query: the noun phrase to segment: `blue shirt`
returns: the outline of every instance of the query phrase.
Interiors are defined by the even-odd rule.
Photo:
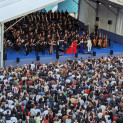
[[[40,95],[44,95],[44,92],[40,92]]]

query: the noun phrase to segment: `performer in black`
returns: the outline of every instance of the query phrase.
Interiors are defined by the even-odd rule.
[[[28,41],[25,45],[26,52],[26,56],[30,55],[29,54],[29,46],[30,48],[29,43]]]
[[[44,56],[46,48],[46,43],[47,42],[43,41],[42,46],[42,53]]]
[[[56,54],[58,54],[59,50],[60,43],[58,39],[56,46]]]
[[[66,54],[66,46],[67,42],[65,41],[63,42],[64,50],[64,54]]]
[[[39,49],[40,47],[39,41],[37,41],[35,47],[36,52],[36,56],[38,56]]]

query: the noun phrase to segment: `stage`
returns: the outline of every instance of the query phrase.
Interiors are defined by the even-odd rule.
[[[4,67],[8,67],[10,65],[15,66],[17,65],[16,60],[17,57],[21,58],[20,59],[20,63],[19,61],[18,65],[29,64],[33,62],[36,62],[37,63],[35,50],[32,51],[29,55],[30,56],[26,56],[25,49],[23,48],[20,49],[22,50],[18,53],[16,53],[16,51],[12,48],[7,48],[6,51],[7,55],[7,59],[8,60],[4,61]],[[77,59],[83,58],[84,59],[88,57],[93,58],[93,57],[98,58],[106,55],[109,56],[110,54],[110,50],[113,50],[113,56],[116,56],[123,55],[123,45],[113,42],[111,42],[111,46],[110,47],[97,49],[98,48],[92,48],[92,50],[90,54],[86,54],[78,53],[78,57]],[[37,61],[43,64],[44,63],[55,62],[57,61],[56,57],[56,54],[54,50],[54,54],[50,55],[48,55],[48,51],[46,51],[44,56],[43,54],[42,56],[42,54],[40,51],[38,55],[40,56],[40,61]],[[75,54],[66,54],[59,52],[60,56],[59,55],[59,60],[58,60],[59,62],[63,62],[69,59],[73,60],[74,58],[75,60]],[[93,56],[93,51],[96,51],[96,56]],[[87,53],[87,48],[83,51]]]

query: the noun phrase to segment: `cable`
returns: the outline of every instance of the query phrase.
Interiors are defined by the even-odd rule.
[[[96,11],[96,8],[94,7],[89,3],[85,0],[84,1]]]
[[[78,3],[74,0],[73,1],[78,5]]]
[[[3,32],[5,32],[15,25],[17,23],[22,20],[25,16],[22,17],[17,21],[9,27]]]

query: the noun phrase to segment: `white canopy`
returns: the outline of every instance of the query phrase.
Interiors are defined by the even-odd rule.
[[[24,16],[28,14],[39,10],[45,8],[54,4],[56,4],[65,0],[0,0],[0,22],[6,23],[4,22],[6,22],[22,16]]]
[[[116,4],[123,6],[123,0],[108,0]]]

